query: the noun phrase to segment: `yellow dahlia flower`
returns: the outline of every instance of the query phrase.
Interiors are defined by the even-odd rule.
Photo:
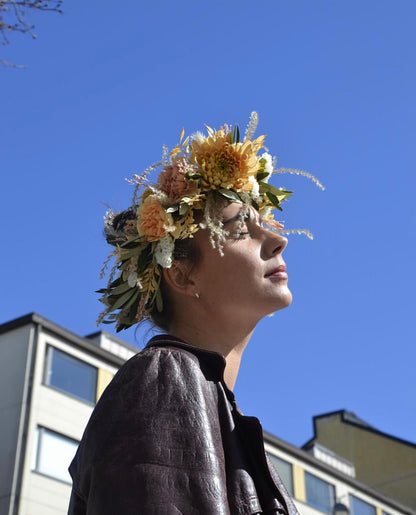
[[[191,146],[191,152],[189,158],[190,162],[196,164],[198,168],[198,172],[201,176],[201,189],[206,190],[224,188],[239,191],[246,189],[247,184],[251,176],[255,177],[259,169],[257,154],[262,145],[263,138],[259,138],[254,141],[231,143],[230,139],[230,135],[227,128],[223,128],[205,138],[199,137],[192,139]]]

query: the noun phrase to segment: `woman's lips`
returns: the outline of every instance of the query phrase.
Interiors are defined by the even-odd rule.
[[[288,275],[286,271],[286,266],[284,265],[282,265],[271,271],[270,273],[266,274],[266,276],[267,278],[288,279]]]

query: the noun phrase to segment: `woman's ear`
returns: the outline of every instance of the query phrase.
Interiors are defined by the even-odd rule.
[[[163,268],[163,277],[166,282],[175,292],[190,296],[195,296],[195,285],[191,276],[192,264],[187,260],[174,260],[170,268]]]

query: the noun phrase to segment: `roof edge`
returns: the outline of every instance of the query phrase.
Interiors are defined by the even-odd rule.
[[[0,325],[0,334],[3,334],[9,331],[23,327],[29,324],[36,324],[42,326],[44,330],[54,335],[70,341],[76,346],[93,355],[99,356],[108,362],[119,367],[125,363],[125,360],[98,346],[90,339],[86,338],[66,329],[58,324],[51,321],[34,312],[33,312],[7,322]],[[138,348],[136,352],[140,352]]]
[[[313,416],[313,436],[306,442],[300,447],[304,449],[311,444],[317,439],[317,428],[316,424],[319,419],[337,415],[341,415],[341,421],[345,423],[358,428],[362,430],[370,432],[397,442],[411,447],[416,449],[416,443],[412,442],[390,434],[377,429],[370,425],[364,425],[354,421],[348,416],[349,410],[344,409],[340,409],[322,414]]]

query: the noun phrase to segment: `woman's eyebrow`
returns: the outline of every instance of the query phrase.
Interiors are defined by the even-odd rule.
[[[236,215],[226,221],[223,222],[223,225],[225,225],[232,222],[239,220],[241,217],[241,209]]]
[[[236,215],[229,219],[223,222],[223,226],[230,223],[241,219],[241,209]],[[255,219],[255,223],[260,224],[264,223],[263,222],[263,217],[256,211],[255,210],[256,215]],[[249,222],[251,218],[252,220],[252,212],[250,211],[245,215],[244,219],[247,219]]]

